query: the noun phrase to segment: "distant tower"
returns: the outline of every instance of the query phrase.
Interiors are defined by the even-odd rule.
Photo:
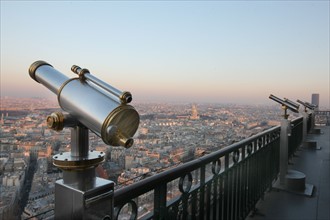
[[[196,120],[200,118],[198,115],[198,113],[197,108],[195,104],[193,104],[192,107],[192,111],[190,119],[195,120]]]
[[[316,107],[317,110],[319,106],[319,94],[312,94],[311,101],[312,104],[317,105],[317,109]]]

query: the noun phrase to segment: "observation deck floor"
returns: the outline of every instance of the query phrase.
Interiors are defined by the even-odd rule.
[[[317,146],[322,148],[318,150],[301,146],[290,161],[289,167],[287,168],[303,172],[306,176],[305,184],[312,184],[314,187],[313,193],[311,197],[275,189],[274,188],[266,192],[263,200],[259,200],[256,206],[257,210],[255,213],[250,213],[246,219],[249,220],[298,220],[330,220],[330,126],[314,127],[321,130],[322,134],[308,134],[307,140],[317,141]]]

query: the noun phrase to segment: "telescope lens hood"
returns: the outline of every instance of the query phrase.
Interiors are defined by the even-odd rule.
[[[31,64],[31,66],[29,68],[29,73],[30,77],[36,81],[36,82],[41,83],[36,79],[35,72],[40,66],[47,65],[53,67],[53,66],[48,63],[44,61],[38,60],[40,61],[37,61]]]

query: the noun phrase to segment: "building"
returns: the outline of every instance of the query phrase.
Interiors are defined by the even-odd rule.
[[[313,104],[317,106],[317,110],[319,106],[319,94],[313,93],[315,94],[312,94],[311,100],[311,104]]]
[[[195,120],[199,119],[201,117],[199,117],[197,108],[195,104],[193,104],[192,107],[190,119]]]

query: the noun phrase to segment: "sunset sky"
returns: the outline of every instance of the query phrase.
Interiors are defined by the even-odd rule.
[[[69,77],[75,76],[69,71],[73,64],[89,69],[92,74],[119,89],[130,91],[135,101],[170,102],[201,102],[263,104],[272,104],[268,97],[271,93],[280,97],[310,101],[312,93],[320,93],[321,107],[329,108],[329,58],[329,1],[165,1],[1,1],[1,96],[11,96],[26,97],[31,96],[56,97],[44,87],[31,79],[28,74],[28,68],[35,60],[44,60]]]

